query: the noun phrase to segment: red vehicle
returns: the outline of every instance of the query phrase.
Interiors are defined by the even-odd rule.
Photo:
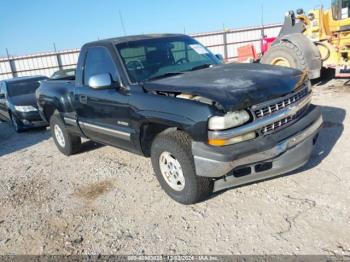
[[[267,51],[271,46],[274,41],[275,41],[276,37],[267,37],[265,36],[261,42],[261,52],[259,55],[256,51],[256,47],[252,44],[246,45],[238,48],[238,59],[236,59],[240,62],[256,62],[260,60],[261,56],[267,52]]]
[[[276,39],[276,37],[264,37],[261,45],[261,53],[263,54],[270,48],[272,44]]]

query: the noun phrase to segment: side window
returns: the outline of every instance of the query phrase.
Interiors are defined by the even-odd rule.
[[[331,5],[332,5],[332,9],[333,19],[335,20],[339,20],[348,19],[350,16],[350,1],[348,0],[332,0]]]
[[[340,16],[338,1],[336,0],[332,0],[331,4],[332,8],[333,19],[335,20],[339,20]]]
[[[87,85],[88,83],[89,78],[94,75],[100,74],[109,73],[114,81],[118,81],[119,79],[117,69],[111,56],[109,52],[106,48],[100,47],[96,47],[88,49],[85,61],[84,72],[84,84]]]
[[[348,0],[343,0],[342,3],[342,14],[341,19],[348,19],[350,16],[350,1]]]

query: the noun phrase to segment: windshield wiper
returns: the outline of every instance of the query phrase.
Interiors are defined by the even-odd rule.
[[[214,65],[212,64],[206,63],[208,64],[204,64],[197,66],[193,67],[188,71],[193,71],[203,69],[208,68]]]
[[[151,77],[145,80],[148,81],[155,80],[164,78],[173,76],[183,74],[182,72],[167,72],[169,73],[160,74],[162,75],[157,75],[153,77]]]
[[[204,64],[193,67],[190,69],[185,71],[179,72],[169,72],[151,77],[145,80],[146,81],[148,81],[160,79],[173,76],[182,74],[187,71],[193,71],[208,68],[212,66],[213,66],[213,64],[207,63],[208,64]]]

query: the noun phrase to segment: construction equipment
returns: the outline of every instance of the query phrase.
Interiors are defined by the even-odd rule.
[[[279,35],[267,52],[262,56],[261,63],[292,67],[308,72],[310,79],[320,78],[322,67],[335,69],[336,73],[336,77],[350,77],[350,0],[332,0],[330,9],[326,10],[322,8],[311,10],[307,15],[302,9],[298,9],[296,13],[290,10],[286,15],[284,24]]]

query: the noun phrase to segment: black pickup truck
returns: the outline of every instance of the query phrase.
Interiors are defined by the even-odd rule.
[[[311,105],[311,85],[306,74],[294,69],[257,64],[223,64],[220,59],[191,37],[185,35],[164,34],[121,37],[98,41],[86,44],[81,49],[74,81],[59,81],[51,80],[42,82],[36,94],[41,116],[50,123],[52,135],[59,150],[67,156],[76,153],[83,137],[105,144],[114,146],[151,158],[156,177],[167,194],[179,203],[190,204],[203,200],[212,192],[283,174],[303,166],[309,159],[323,122],[319,107]]]

